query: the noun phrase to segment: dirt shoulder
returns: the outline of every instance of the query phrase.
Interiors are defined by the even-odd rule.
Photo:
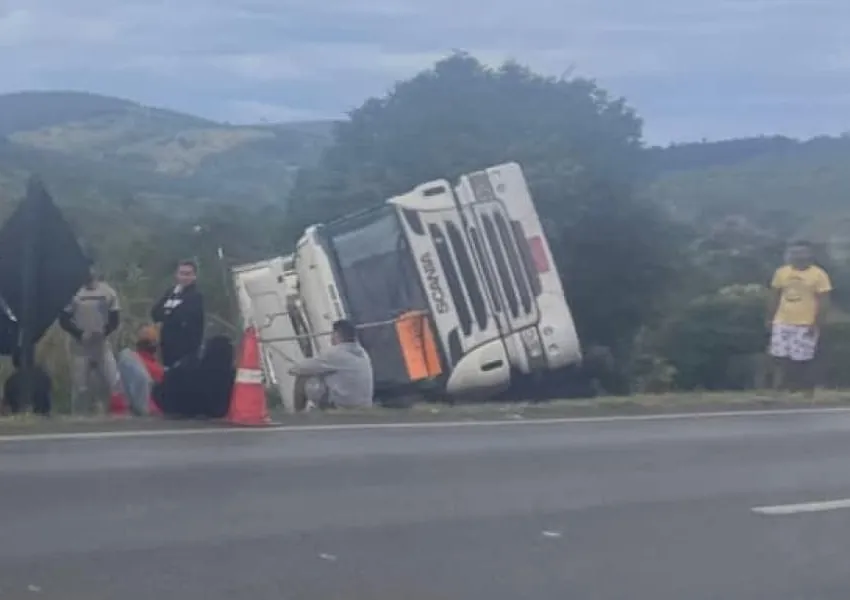
[[[272,421],[279,425],[306,426],[352,424],[373,424],[467,421],[477,421],[626,416],[635,415],[660,415],[664,414],[843,407],[850,408],[850,391],[819,392],[814,400],[794,396],[763,393],[675,394],[550,401],[546,403],[484,404],[450,406],[444,405],[419,405],[405,409],[342,410],[324,413],[316,412],[293,416],[276,409],[271,410]],[[31,416],[0,418],[0,436],[65,433],[156,431],[224,427],[227,423],[206,421],[143,419],[89,419],[58,416],[48,419]]]

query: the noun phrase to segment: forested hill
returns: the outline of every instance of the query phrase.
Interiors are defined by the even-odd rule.
[[[244,126],[233,126],[167,110],[144,106],[131,101],[78,92],[24,92],[0,96],[0,136],[5,142],[0,147],[0,186],[20,190],[27,171],[38,171],[56,187],[85,187],[90,195],[132,195],[138,199],[191,208],[206,201],[233,203],[278,203],[286,197],[298,168],[315,161],[329,142],[331,123],[315,123]]]
[[[82,238],[99,240],[94,244],[121,243],[122,250],[101,253],[124,261],[131,240],[146,240],[150,228],[161,230],[164,216],[168,225],[184,231],[183,221],[209,221],[220,237],[226,238],[237,259],[252,259],[280,248],[293,236],[292,212],[284,212],[299,170],[308,167],[301,188],[326,149],[341,164],[349,160],[333,142],[333,122],[315,122],[235,126],[121,99],[77,92],[26,92],[0,95],[0,218],[5,216],[22,191],[27,174],[39,172],[80,229]],[[730,215],[745,217],[761,228],[808,234],[828,240],[846,236],[850,206],[845,198],[850,187],[850,140],[847,136],[801,141],[779,136],[640,148],[638,136],[632,139],[636,152],[623,157],[640,174],[638,187],[666,207],[681,221],[703,223]],[[392,124],[388,133],[419,137],[420,143],[408,177],[388,186],[388,192],[397,193],[419,175],[429,176],[431,166],[423,136],[427,133],[431,144],[469,145],[471,139],[462,129],[421,131],[428,109],[421,109]],[[307,221],[342,210],[355,188],[349,187],[326,201],[343,204],[339,210],[308,202]],[[468,125],[480,132],[485,115],[477,111]],[[520,148],[521,135],[495,143]],[[323,185],[330,186],[340,174],[323,172]],[[477,148],[469,148],[470,167],[480,153]],[[372,111],[378,105],[369,100],[363,107]],[[390,162],[400,160],[397,152],[390,155]],[[350,127],[347,123],[340,130],[344,136]],[[509,85],[498,93],[510,95]],[[388,163],[387,174],[398,170]],[[493,145],[487,154],[497,158]],[[415,150],[405,143],[406,155]]]
[[[767,137],[681,145],[667,148],[651,148],[647,152],[649,190],[652,196],[678,212],[682,217],[690,219],[708,216],[743,215],[758,219],[794,221],[786,227],[798,229],[796,233],[824,241],[837,236],[846,238],[850,216],[850,136],[845,135],[838,137],[821,137],[803,141],[780,137]]]
[[[127,197],[181,213],[191,212],[206,201],[242,204],[284,203],[300,167],[313,165],[332,140],[332,122],[314,122],[248,126],[234,126],[172,111],[144,106],[132,101],[79,92],[24,92],[0,95],[0,198],[18,196],[28,172],[40,172],[48,182],[74,196],[98,196],[98,202]],[[701,211],[798,210],[801,192],[806,196],[805,212],[814,216],[824,212],[845,211],[844,191],[850,188],[850,137],[825,137],[804,141],[778,136],[762,137],[646,148],[644,153],[645,185],[662,201],[690,215]]]
[[[667,146],[655,146],[647,149],[648,172],[652,176],[669,171],[689,170],[716,167],[731,166],[755,158],[770,156],[806,149],[809,143],[782,136],[759,136],[761,137],[732,139],[712,142],[698,142],[674,144]]]

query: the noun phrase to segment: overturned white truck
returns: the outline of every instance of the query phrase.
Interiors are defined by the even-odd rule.
[[[417,395],[459,397],[492,395],[506,388],[514,375],[531,375],[580,363],[582,350],[555,263],[519,164],[508,163],[463,176],[454,188],[445,179],[425,183],[372,209],[306,229],[292,254],[234,268],[233,275],[243,319],[258,328],[268,381],[276,386],[286,409],[293,411],[293,378],[287,373],[293,363],[328,347],[332,322],[346,317],[358,325],[360,340],[373,359],[377,401]]]

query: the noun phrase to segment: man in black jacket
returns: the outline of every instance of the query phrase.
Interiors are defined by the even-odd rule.
[[[176,275],[176,286],[165,293],[152,309],[151,314],[153,321],[161,325],[160,338],[160,345],[163,363],[166,368],[170,368],[188,357],[198,357],[203,340],[204,328],[204,317],[203,298],[196,285],[197,273],[197,266],[192,260],[184,260],[179,263]]]

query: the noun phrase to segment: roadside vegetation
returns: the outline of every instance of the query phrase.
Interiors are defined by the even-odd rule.
[[[849,173],[850,139],[839,137],[802,142],[774,137],[647,149],[638,109],[586,79],[542,77],[513,62],[492,70],[461,52],[393,88],[385,97],[367,99],[346,121],[290,128],[215,129],[214,124],[164,112],[147,113],[154,134],[104,135],[105,112],[117,116],[125,105],[81,103],[80,112],[44,122],[30,109],[20,132],[12,119],[3,120],[0,142],[0,218],[10,213],[28,171],[38,171],[123,301],[124,323],[116,340],[127,344],[155,298],[167,284],[176,258],[195,257],[201,262],[200,282],[207,296],[211,327],[220,332],[237,332],[225,268],[230,264],[285,252],[304,226],[370,206],[424,181],[511,160],[522,163],[554,251],[585,347],[595,391],[601,395],[662,394],[666,405],[688,391],[736,391],[735,396],[702,396],[724,402],[747,397],[765,384],[765,286],[789,237],[811,238],[836,287],[835,308],[824,333],[821,370],[827,388],[850,387],[850,302]],[[67,405],[67,368],[63,335],[54,329],[42,340],[37,353],[54,378],[58,410]],[[100,164],[80,124],[94,121],[110,150]],[[186,159],[170,135],[194,128],[201,133],[179,137],[185,144],[205,144]],[[218,193],[236,178],[244,183],[227,202]],[[234,175],[239,164],[252,171],[247,179]],[[62,152],[88,143],[86,152]],[[217,248],[224,248],[225,262],[217,259]],[[557,378],[550,387],[557,396]]]

